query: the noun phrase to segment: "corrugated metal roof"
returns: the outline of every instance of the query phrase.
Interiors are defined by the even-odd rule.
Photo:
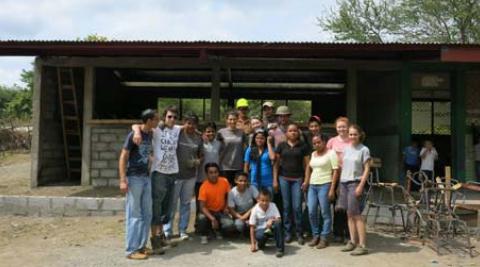
[[[211,55],[228,56],[277,57],[305,57],[322,58],[326,57],[361,58],[408,58],[439,59],[442,51],[451,48],[472,49],[480,49],[480,44],[452,44],[430,43],[401,43],[395,42],[385,43],[324,42],[292,41],[269,42],[255,41],[169,41],[135,40],[90,41],[74,40],[0,40],[0,55],[37,56],[199,56],[207,54]]]

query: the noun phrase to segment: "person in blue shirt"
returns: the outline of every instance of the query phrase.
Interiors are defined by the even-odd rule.
[[[150,226],[152,219],[152,187],[149,169],[150,158],[152,154],[152,139],[153,129],[159,124],[159,117],[156,110],[148,109],[142,112],[142,120],[143,124],[140,125],[140,132],[142,139],[141,143],[136,145],[133,140],[134,131],[130,132],[126,138],[121,153],[119,161],[119,173],[120,179],[119,184],[121,192],[126,193],[126,209],[125,213],[126,235],[126,255],[128,259],[141,260],[146,259],[151,252],[146,246],[147,241],[149,236]],[[156,252],[162,254],[162,250]]]
[[[404,170],[405,172],[409,171],[412,173],[418,172],[419,170],[419,165],[420,161],[419,154],[420,151],[418,147],[418,143],[414,140],[412,140],[410,146],[405,147],[403,151],[403,156]],[[405,176],[402,175],[401,178],[405,180]],[[404,180],[400,183],[405,184]]]
[[[244,156],[244,171],[250,174],[250,184],[261,190],[263,187],[273,194],[273,178],[272,163],[275,159],[275,153],[274,151],[272,137],[267,134],[264,130],[260,129],[253,134],[251,145],[246,150]]]

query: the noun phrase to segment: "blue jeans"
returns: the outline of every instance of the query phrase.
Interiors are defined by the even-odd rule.
[[[128,186],[128,190],[126,200],[126,210],[125,214],[126,218],[125,222],[126,228],[126,256],[145,247],[149,236],[150,225],[152,218],[152,190],[150,177],[146,176],[131,176],[127,178]]]
[[[173,224],[177,207],[178,200],[180,200],[180,208],[179,229],[179,233],[186,233],[188,227],[190,216],[190,211],[191,203],[194,193],[196,178],[192,178],[188,179],[177,179],[175,182],[173,197],[172,198],[170,220],[167,224],[164,224],[163,229],[166,235],[172,236],[173,232]]]
[[[298,236],[302,234],[302,190],[301,192],[302,177],[294,180],[287,180],[282,176],[279,177],[279,182],[283,203],[283,219],[285,234],[287,236],[291,236],[293,228],[293,222],[295,225],[295,229]]]
[[[331,215],[330,202],[328,198],[328,193],[330,189],[331,183],[325,183],[327,184],[315,185],[313,184],[309,185],[308,193],[307,202],[309,213],[309,218],[313,237],[320,237],[325,240],[326,240],[331,231],[332,220]],[[318,209],[319,205],[321,210],[321,214],[323,221],[322,231],[320,232],[319,226]]]
[[[283,232],[281,228],[281,222],[278,222],[274,224],[273,223],[272,228],[273,236],[275,240],[275,245],[277,249],[283,252],[284,250],[284,243]],[[269,238],[265,233],[266,228],[261,228],[263,229],[255,229],[255,238],[257,241],[258,247],[262,250]]]

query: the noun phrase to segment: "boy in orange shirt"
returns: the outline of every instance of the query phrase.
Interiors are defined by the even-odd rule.
[[[234,226],[233,220],[230,216],[227,207],[227,198],[230,191],[230,185],[227,179],[223,177],[219,177],[219,166],[215,163],[207,163],[205,166],[205,172],[207,175],[207,179],[201,185],[198,198],[200,205],[200,213],[197,220],[197,229],[201,236],[201,244],[208,244],[208,236],[211,232],[213,230],[216,234],[217,239],[223,239],[219,231],[229,232],[234,231],[235,227]]]

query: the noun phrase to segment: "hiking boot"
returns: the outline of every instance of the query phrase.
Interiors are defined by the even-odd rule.
[[[348,241],[347,245],[342,249],[340,250],[343,252],[349,252],[354,250],[356,246],[350,241]]]
[[[161,239],[160,243],[162,247],[167,247],[167,246],[171,247],[175,247],[179,244],[177,242],[172,240],[168,235],[168,237],[163,234],[162,236],[161,234]]]
[[[328,245],[329,245],[327,240],[323,239],[322,238],[316,247],[318,249],[322,249],[328,247]]]
[[[161,255],[165,253],[164,249],[162,247],[161,240],[162,240],[161,236],[155,236],[150,238],[152,250],[152,254]]]
[[[368,254],[368,249],[366,247],[362,246],[357,246],[355,250],[350,253],[350,255],[355,256],[365,255]]]
[[[318,237],[314,237],[308,244],[308,246],[312,247],[317,246],[320,240],[320,238]]]
[[[284,253],[283,250],[279,250],[281,249],[277,250],[276,254],[274,255],[278,258],[283,257]]]
[[[138,252],[134,252],[127,256],[128,259],[137,260],[144,260],[148,259],[148,256],[147,255],[137,251]]]

